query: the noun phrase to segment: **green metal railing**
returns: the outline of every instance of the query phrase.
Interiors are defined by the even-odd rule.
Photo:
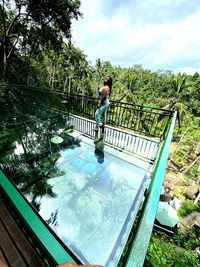
[[[26,200],[11,182],[4,174],[0,169],[0,196],[4,201],[6,206],[7,206],[15,220],[28,239],[30,243],[41,258],[46,266],[52,267],[67,262],[71,262],[80,264],[79,260],[69,253],[67,252],[67,248],[58,241],[55,236],[51,230],[38,214],[34,210],[29,204]]]
[[[110,105],[107,114],[107,123],[116,127],[118,127],[131,130],[147,136],[160,138],[162,140],[164,139],[169,122],[173,114],[173,111],[169,110],[139,105],[116,101],[110,100]],[[85,117],[89,119],[95,119],[95,112],[97,107],[98,99],[93,97],[75,94],[70,94],[63,92],[41,88],[30,87],[21,85],[10,85],[8,86],[3,86],[4,90],[8,90],[9,94],[17,98],[23,98],[21,99],[37,102],[48,107],[59,109],[66,112]]]
[[[168,157],[171,141],[176,119],[176,113],[175,111],[171,125],[167,132],[166,139],[165,139],[158,159],[155,168],[147,194],[141,218],[138,225],[137,232],[135,237],[125,266],[128,267],[142,267],[144,263],[145,258],[151,236],[153,228],[155,218],[158,205],[164,176]]]

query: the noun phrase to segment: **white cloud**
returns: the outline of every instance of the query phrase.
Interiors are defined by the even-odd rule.
[[[196,5],[194,10],[193,6],[187,5],[188,15],[184,9],[184,17],[179,15],[183,13],[179,6],[185,4],[182,8],[186,8],[186,1],[173,1],[173,9],[170,1],[165,0],[162,4],[156,4],[155,0],[138,2],[138,0],[130,1],[125,6],[123,1],[118,0],[113,8],[116,11],[111,16],[105,15],[109,6],[99,0],[94,1],[88,0],[83,0],[81,9],[83,13],[84,19],[73,23],[72,27],[73,31],[73,38],[78,46],[87,54],[89,59],[94,63],[97,57],[104,61],[109,60],[113,65],[129,66],[140,63],[146,68],[154,70],[165,68],[173,70],[183,69],[187,71],[200,68],[200,57],[199,53],[200,39],[200,5],[194,0]],[[159,10],[163,15],[162,19],[152,19]],[[169,14],[170,7],[173,14],[173,19],[170,19]],[[162,7],[168,7],[167,11]],[[177,19],[175,19],[175,12],[177,15]],[[129,12],[134,10],[135,13]]]
[[[180,73],[185,73],[190,75],[194,75],[196,72],[200,73],[200,67],[198,68],[189,67],[185,67],[183,68],[179,68],[175,69],[175,71],[173,72],[177,73],[182,72]]]

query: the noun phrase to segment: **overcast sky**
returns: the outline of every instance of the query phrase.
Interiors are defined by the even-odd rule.
[[[145,68],[155,71],[159,69],[171,70],[175,73],[179,72],[185,72],[191,75],[197,71],[200,72],[200,0],[81,0],[81,11],[83,14],[83,18],[73,22],[72,27],[72,37],[74,44],[78,47],[88,56],[87,59],[94,65],[98,57],[103,61],[110,61],[114,66],[131,67],[135,64],[141,64]]]

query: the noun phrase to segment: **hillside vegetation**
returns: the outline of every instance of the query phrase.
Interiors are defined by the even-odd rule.
[[[97,97],[97,90],[101,85],[105,76],[110,75],[113,79],[113,86],[111,99],[135,104],[177,110],[177,119],[165,179],[169,182],[169,186],[175,196],[185,202],[178,215],[183,217],[194,211],[200,211],[199,202],[193,203],[198,196],[198,192],[200,185],[200,91],[200,76],[198,72],[193,75],[182,73],[175,74],[169,70],[160,70],[153,72],[133,62],[133,66],[129,68],[122,68],[118,66],[114,66],[108,61],[97,60],[93,67],[81,49],[74,46],[70,33],[71,19],[80,17],[80,1],[70,1],[62,0],[57,2],[48,0],[37,3],[33,1],[12,1],[4,0],[0,5],[0,84],[22,84],[61,91]],[[186,189],[192,186],[196,186],[196,193],[191,196]],[[3,100],[8,92],[0,89],[0,96]],[[148,251],[152,251],[153,247],[151,245]],[[190,260],[188,255],[186,261]]]

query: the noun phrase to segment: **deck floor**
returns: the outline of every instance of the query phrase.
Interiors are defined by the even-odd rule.
[[[4,267],[3,263],[8,266],[15,267],[22,267],[26,266],[37,267],[41,267],[45,266],[28,241],[10,214],[0,197],[0,267]]]

